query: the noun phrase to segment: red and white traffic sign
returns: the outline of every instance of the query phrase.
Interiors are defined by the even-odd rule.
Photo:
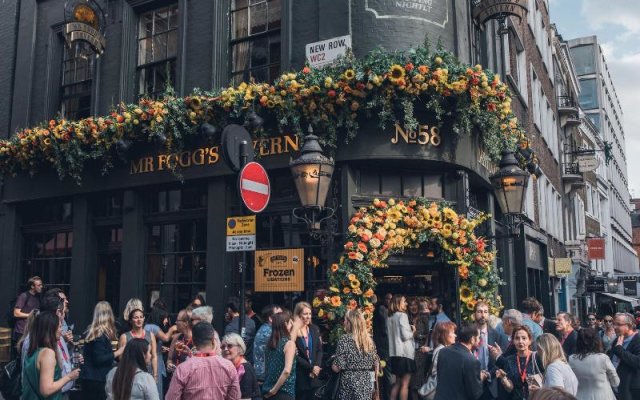
[[[240,194],[242,199],[247,208],[254,213],[258,213],[264,210],[268,204],[270,197],[270,182],[266,171],[258,162],[250,162],[241,169],[239,178]]]

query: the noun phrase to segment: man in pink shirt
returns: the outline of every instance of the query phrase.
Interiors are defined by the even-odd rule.
[[[214,343],[214,328],[209,322],[200,322],[192,328],[192,340],[198,351],[191,358],[177,367],[170,384],[166,397],[167,399],[176,400],[240,400],[241,394],[236,369],[231,362],[217,355]]]

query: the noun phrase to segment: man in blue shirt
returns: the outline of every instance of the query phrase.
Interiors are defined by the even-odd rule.
[[[531,331],[533,335],[534,342],[539,336],[543,334],[542,327],[536,322],[535,322],[538,318],[540,313],[543,312],[543,306],[536,298],[532,297],[528,297],[523,300],[521,310],[523,317],[523,324],[527,326]]]

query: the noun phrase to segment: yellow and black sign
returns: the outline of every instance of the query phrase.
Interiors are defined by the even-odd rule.
[[[104,34],[105,25],[104,20],[104,14],[100,6],[93,0],[70,0],[65,5],[65,24],[63,28],[66,42],[70,45],[78,41],[82,41],[88,43],[92,50],[99,55],[104,52],[106,45],[106,40]]]
[[[259,250],[255,252],[255,292],[291,292],[304,291],[304,249],[300,248],[294,249],[264,250]]]
[[[256,235],[256,219],[254,214],[250,216],[241,216],[231,217],[227,218],[226,233],[227,236],[245,235]]]

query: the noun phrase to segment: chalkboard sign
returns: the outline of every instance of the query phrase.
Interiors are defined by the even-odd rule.
[[[607,282],[606,278],[602,277],[590,277],[587,282],[586,289],[589,292],[606,292]]]

